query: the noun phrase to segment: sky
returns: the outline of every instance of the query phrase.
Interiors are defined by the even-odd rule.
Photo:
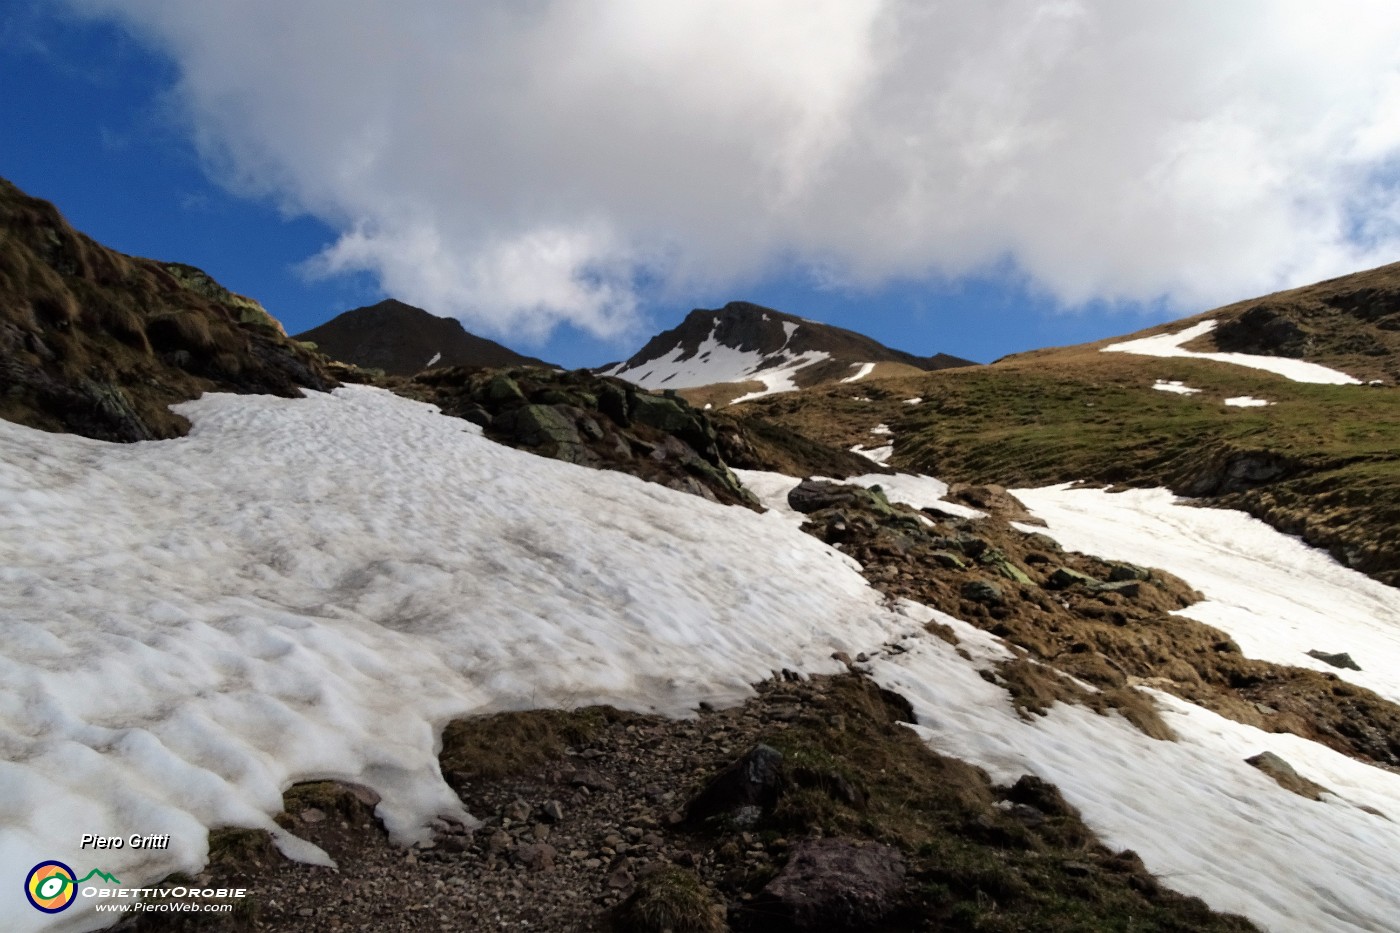
[[[265,304],[294,333],[391,295],[531,354],[576,367],[620,359],[691,310],[741,298],[863,332],[900,349],[988,360],[1023,349],[1091,340],[1400,258],[1400,7],[1388,2],[1065,0],[987,0],[976,4],[914,0],[551,0],[463,3],[446,0],[10,0],[0,24],[0,175],[57,205],[79,229],[124,252],[191,263]]]

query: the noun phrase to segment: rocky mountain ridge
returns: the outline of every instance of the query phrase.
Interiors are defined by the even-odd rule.
[[[676,327],[656,335],[628,360],[602,369],[604,374],[628,380],[645,388],[682,390],[695,401],[720,405],[746,398],[821,384],[859,381],[873,374],[894,375],[978,364],[945,354],[922,357],[887,347],[862,334],[737,300],[717,310],[695,309]]]

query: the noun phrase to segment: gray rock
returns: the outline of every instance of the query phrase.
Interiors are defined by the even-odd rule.
[[[1064,589],[1079,584],[1090,586],[1101,582],[1086,574],[1064,567],[1060,567],[1055,570],[1048,579],[1047,584],[1052,589]]]
[[[733,814],[745,807],[757,807],[763,812],[770,812],[776,804],[784,783],[782,754],[770,746],[759,744],[712,779],[706,786],[687,806],[685,816],[688,821],[704,820],[721,814]]]
[[[965,583],[961,589],[961,595],[966,599],[985,604],[999,604],[1005,602],[1005,593],[998,584],[989,581],[973,580]]]
[[[788,862],[756,900],[755,909],[784,921],[795,931],[867,930],[894,911],[904,887],[906,866],[903,856],[894,848],[878,844],[861,845],[842,839],[812,839],[797,843]]]
[[[1329,653],[1318,650],[1311,650],[1306,653],[1311,657],[1338,668],[1360,671],[1362,670],[1351,657],[1348,653]]]

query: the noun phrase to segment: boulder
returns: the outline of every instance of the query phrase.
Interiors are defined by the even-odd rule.
[[[985,604],[1000,604],[1005,602],[1005,594],[1001,586],[993,582],[980,580],[973,580],[965,583],[962,587],[960,592],[963,597],[972,601]]]
[[[1059,567],[1051,574],[1047,582],[1048,586],[1053,589],[1064,589],[1078,584],[1088,586],[1096,585],[1101,582],[1086,574],[1064,567]]]
[[[761,812],[770,812],[775,807],[785,782],[782,753],[767,745],[759,744],[714,777],[686,806],[686,821],[700,821],[724,814],[733,814],[748,808],[756,808]]]
[[[1358,671],[1362,670],[1349,654],[1344,652],[1336,653],[1329,653],[1314,649],[1307,652],[1308,656],[1338,668]]]
[[[822,931],[869,930],[894,911],[903,891],[907,868],[903,855],[892,847],[879,844],[859,844],[847,840],[827,838],[804,840],[796,844],[787,863],[756,899],[755,909],[781,926],[794,931]]]

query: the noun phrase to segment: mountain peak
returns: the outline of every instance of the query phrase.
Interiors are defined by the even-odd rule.
[[[298,335],[296,339],[315,343],[321,351],[334,358],[366,368],[379,369],[394,375],[412,375],[425,369],[458,366],[481,367],[519,366],[552,366],[541,360],[520,354],[494,341],[470,334],[457,319],[441,317],[391,297],[374,304],[352,309],[321,325]]]
[[[881,375],[895,375],[976,364],[944,354],[922,357],[888,347],[862,334],[803,318],[747,301],[732,301],[718,309],[694,309],[678,326],[655,336],[637,354],[606,372],[647,388],[700,389],[710,402],[727,403],[829,382],[856,381],[877,372]]]

